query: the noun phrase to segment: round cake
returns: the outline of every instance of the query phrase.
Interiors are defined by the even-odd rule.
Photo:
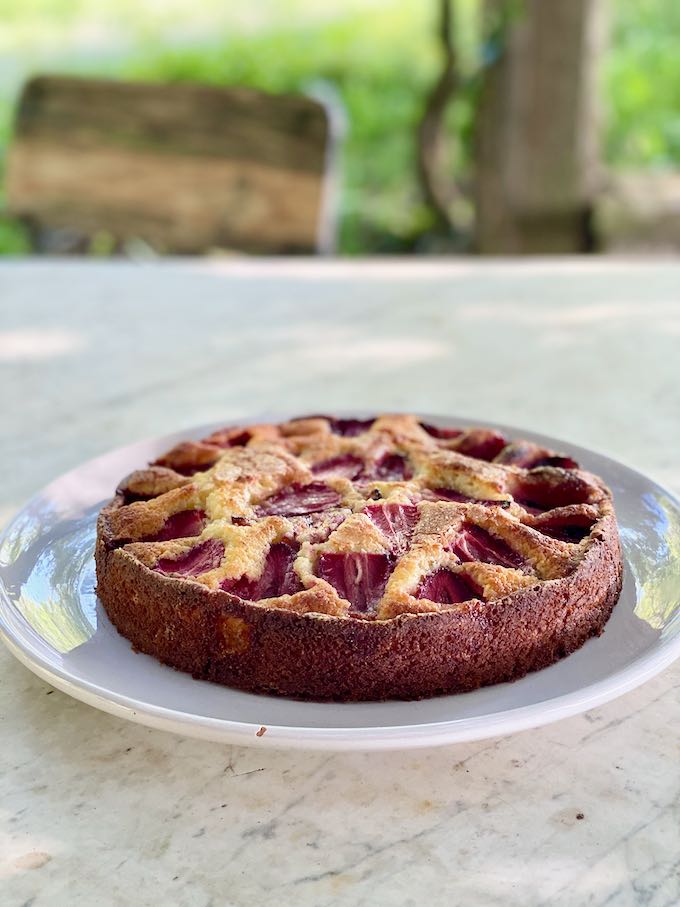
[[[400,413],[356,420],[314,415],[281,423],[225,428],[199,441],[184,442],[123,480],[98,519],[96,556],[99,598],[115,626],[137,649],[196,677],[251,691],[309,699],[347,701],[421,698],[509,681],[552,664],[602,631],[621,590],[622,564],[616,520],[609,488],[567,456],[484,428],[446,429]]]

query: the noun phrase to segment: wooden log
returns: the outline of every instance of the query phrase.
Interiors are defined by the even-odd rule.
[[[161,85],[41,76],[27,83],[19,103],[14,140],[8,156],[7,197],[9,210],[41,230],[74,237],[74,246],[103,231],[118,243],[138,238],[160,252],[194,253],[217,247],[254,252],[308,252],[318,250],[329,233],[325,189],[331,145],[328,115],[323,105],[307,97],[271,95],[243,88],[222,89],[191,84]]]

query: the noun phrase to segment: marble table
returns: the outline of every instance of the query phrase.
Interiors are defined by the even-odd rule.
[[[587,714],[511,737],[415,752],[332,754],[246,749],[184,739],[117,720],[53,690],[0,650],[0,903],[5,907],[176,905],[186,907],[447,905],[671,907],[680,903],[680,662],[633,693]],[[680,492],[680,265],[672,263],[577,260],[511,262],[341,262],[216,260],[154,263],[9,262],[0,265],[0,360],[3,416],[1,515],[6,520],[28,495],[61,472],[112,447],[186,426],[270,410],[327,411],[334,408],[421,409],[523,425],[616,455]]]

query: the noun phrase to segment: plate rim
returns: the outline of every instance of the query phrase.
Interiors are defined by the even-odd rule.
[[[109,714],[160,730],[222,743],[313,750],[356,751],[400,749],[445,745],[501,736],[549,724],[602,705],[636,688],[664,670],[680,656],[680,635],[660,641],[653,650],[642,654],[631,663],[596,682],[557,697],[490,714],[418,724],[366,727],[267,725],[263,733],[261,724],[201,715],[144,702],[102,687],[47,662],[24,635],[15,633],[3,613],[5,609],[19,617],[2,582],[0,584],[0,638],[13,656],[36,675],[68,695]],[[255,417],[217,421],[122,445],[83,462],[53,479],[29,498],[0,532],[0,543],[8,536],[17,521],[56,484],[98,461],[124,454],[130,448],[170,443],[227,425],[246,425],[264,421],[282,421],[293,416],[267,413]],[[417,418],[461,425],[499,429],[517,437],[525,437],[598,457],[626,470],[661,491],[680,512],[680,499],[652,477],[608,454],[515,426],[442,414],[417,412]],[[368,411],[332,409],[335,415],[360,418],[372,415]]]

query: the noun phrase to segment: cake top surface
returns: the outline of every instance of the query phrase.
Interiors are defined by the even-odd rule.
[[[279,423],[224,428],[201,440],[180,443],[148,467],[134,472],[120,484],[116,499],[103,515],[105,540],[161,575],[203,586],[264,607],[362,620],[381,620],[460,607],[471,600],[493,601],[520,590],[567,576],[576,569],[598,533],[598,523],[613,512],[610,493],[598,478],[581,470],[573,459],[526,441],[512,441],[494,430],[445,428],[421,422],[416,416],[399,414],[357,420],[315,415]]]

